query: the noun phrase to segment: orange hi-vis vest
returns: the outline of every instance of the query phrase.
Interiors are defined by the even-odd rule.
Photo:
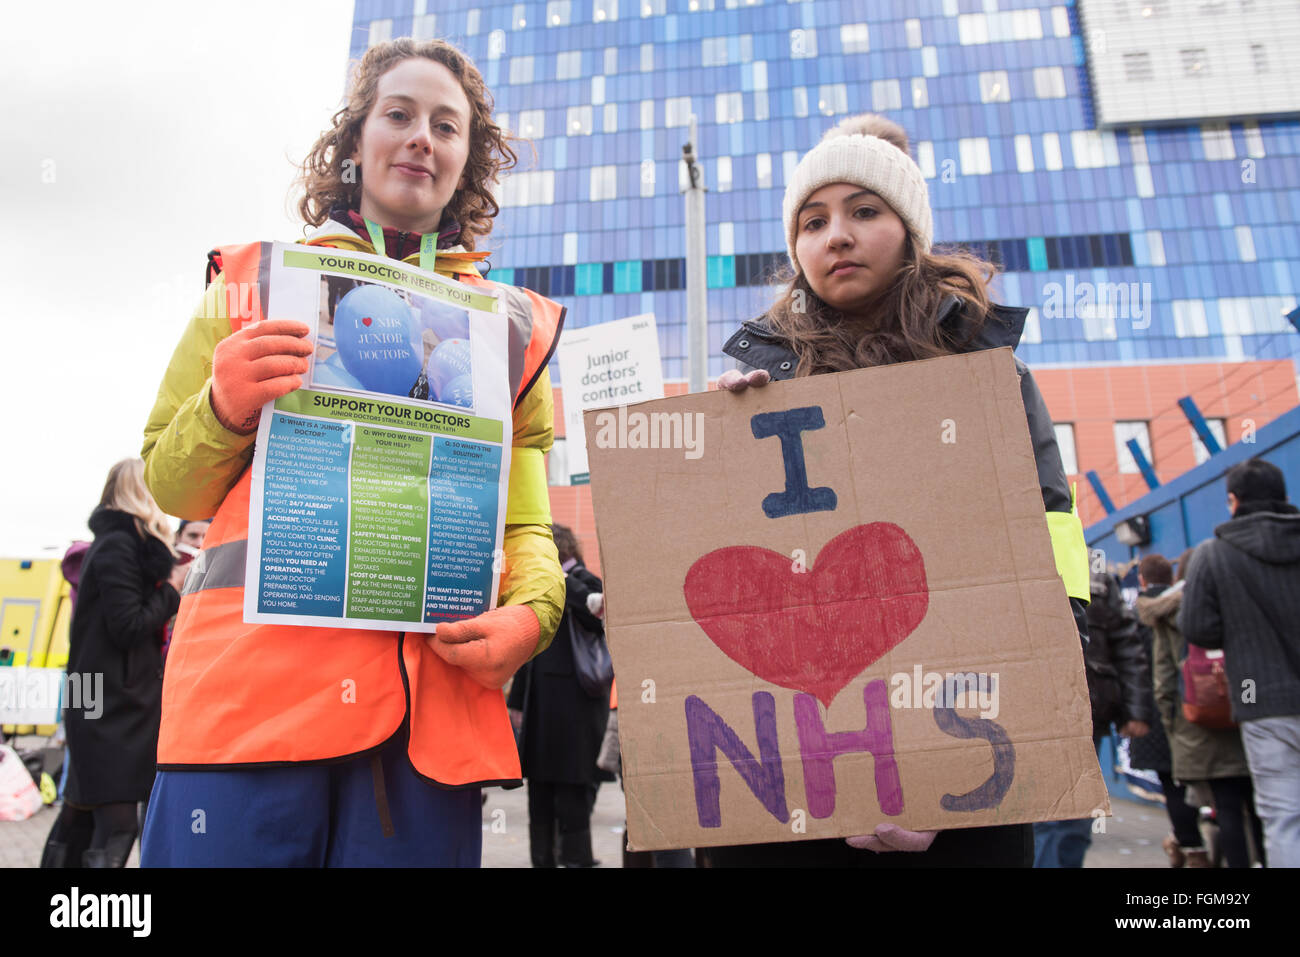
[[[487,689],[428,649],[424,634],[245,623],[243,615],[251,468],[245,470],[220,506],[185,585],[165,671],[157,766],[161,771],[264,767],[333,762],[374,752],[405,731],[411,764],[424,779],[447,788],[519,783],[522,771],[502,691]],[[564,315],[563,307],[535,293],[473,277],[460,277],[466,284],[492,288],[503,296],[509,323],[509,374],[516,405],[543,373],[557,342]],[[270,243],[224,247],[215,254],[228,288],[254,290],[243,310],[231,310],[231,331],[263,318],[269,287]]]

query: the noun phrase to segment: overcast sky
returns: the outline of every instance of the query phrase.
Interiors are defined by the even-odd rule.
[[[113,461],[140,453],[142,431],[164,369],[202,290],[206,252],[218,244],[299,237],[301,224],[287,202],[295,167],[340,105],[347,64],[353,0],[285,0],[145,3],[24,0],[6,6],[0,41],[0,122],[4,145],[0,152],[0,286],[0,391],[3,451],[0,455],[0,557],[36,557],[90,535],[85,525]]]

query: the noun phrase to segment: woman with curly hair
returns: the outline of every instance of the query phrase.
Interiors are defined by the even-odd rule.
[[[243,619],[252,451],[262,405],[302,386],[312,348],[307,324],[263,315],[270,244],[224,247],[210,255],[211,271],[218,270],[165,375],[145,436],[146,479],[162,507],[183,518],[215,517],[184,590],[165,675],[157,776],[144,842],[145,866],[297,865],[302,866],[478,865],[481,851],[480,788],[520,781],[518,758],[501,688],[515,669],[549,644],[564,607],[564,581],[551,535],[544,457],[553,442],[553,400],[546,366],[562,325],[563,309],[533,292],[490,282],[479,271],[485,254],[472,251],[498,211],[490,186],[517,158],[493,120],[491,99],[475,66],[449,43],[403,39],[371,47],[357,65],[345,103],[303,163],[301,214],[313,231],[305,243],[387,256],[493,291],[505,306],[508,387],[513,397],[513,436],[498,607],[468,620],[440,624],[435,635],[340,628],[250,624]]]

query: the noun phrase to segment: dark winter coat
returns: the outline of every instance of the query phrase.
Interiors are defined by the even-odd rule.
[[[1179,626],[1187,641],[1206,648],[1223,649],[1233,717],[1238,723],[1266,717],[1300,715],[1300,516],[1294,506],[1278,502],[1264,511],[1243,502],[1232,520],[1216,527],[1215,537],[1198,546],[1190,562]]]
[[[139,533],[132,515],[101,507],[92,514],[89,524],[95,538],[83,564],[77,603],[72,617],[68,663],[69,688],[65,721],[70,763],[65,799],[74,806],[91,807],[112,803],[147,800],[154,780],[161,709],[163,627],[179,608],[180,594],[166,581],[174,564],[171,552],[159,539]],[[73,682],[81,684],[80,708],[72,698]]]
[[[1186,644],[1176,622],[1184,594],[1184,583],[1180,582],[1171,587],[1161,585],[1151,586],[1137,599],[1137,610],[1140,621],[1151,629],[1153,636],[1151,662],[1155,701],[1161,723],[1169,737],[1173,777],[1180,782],[1202,781],[1210,779],[1249,776],[1249,770],[1239,729],[1210,729],[1191,722],[1183,715],[1179,679],[1181,666],[1186,657]]]
[[[587,595],[604,592],[601,580],[580,564],[573,567],[566,576],[565,608],[554,639],[548,648],[516,673],[507,704],[510,709],[523,711],[522,775],[531,781],[554,783],[595,784],[599,774],[595,762],[603,739],[609,712],[609,696],[594,698],[586,693],[576,675],[570,633],[571,620],[604,637],[603,624],[587,610]]]
[[[1156,719],[1152,710],[1150,673],[1147,656],[1138,627],[1137,617],[1124,601],[1118,580],[1112,574],[1092,576],[1092,601],[1087,607],[1089,641],[1084,653],[1090,700],[1092,707],[1094,739],[1107,735],[1111,723],[1121,726],[1133,719],[1149,724]]]
[[[1172,774],[1172,757],[1170,743],[1157,709],[1152,681],[1148,678],[1143,687],[1144,710],[1148,716],[1146,720],[1149,728],[1148,734],[1130,739],[1130,760],[1133,769],[1144,769],[1167,775]],[[1138,631],[1143,649],[1144,657],[1149,673],[1153,656],[1154,634],[1151,628],[1144,624],[1139,616]]]

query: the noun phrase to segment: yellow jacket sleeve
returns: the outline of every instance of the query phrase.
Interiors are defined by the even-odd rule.
[[[549,646],[562,616],[565,594],[565,581],[550,529],[551,521],[544,455],[552,448],[554,407],[552,390],[548,371],[544,372],[515,409],[511,464],[499,605],[527,604],[537,616],[540,627],[539,653]]]
[[[145,482],[163,511],[184,519],[211,518],[252,459],[255,434],[241,435],[228,431],[215,417],[210,400],[212,361],[216,344],[230,334],[224,276],[219,275],[209,286],[188,325],[168,365],[146,428],[142,456],[145,463]]]

